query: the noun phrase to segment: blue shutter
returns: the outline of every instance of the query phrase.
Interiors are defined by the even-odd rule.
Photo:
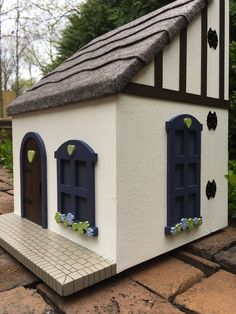
[[[202,124],[197,119],[190,115],[184,114],[175,117],[166,123],[167,137],[167,217],[167,225],[165,229],[166,233],[170,234],[173,227],[180,223],[181,219],[200,218],[200,186],[201,140],[201,136]]]
[[[95,180],[94,173],[95,163],[97,160],[97,154],[84,142],[77,140],[71,140],[62,144],[55,153],[55,157],[57,160],[57,177],[58,199],[58,211],[64,214],[72,213],[77,221],[89,221],[90,225],[95,227]],[[74,150],[70,155],[68,152],[68,146],[73,146]]]

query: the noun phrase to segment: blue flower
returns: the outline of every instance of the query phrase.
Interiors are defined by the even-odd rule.
[[[171,235],[175,236],[177,233],[176,227],[171,227],[170,232]]]
[[[188,229],[188,219],[186,218],[182,218],[181,221],[182,229],[184,230]]]
[[[68,225],[72,225],[74,221],[74,215],[70,213],[68,213],[66,218],[68,223]]]
[[[192,220],[194,221],[194,225],[197,226],[198,226],[198,220],[199,222],[198,217],[196,217]]]
[[[64,222],[65,218],[66,220],[66,215],[64,214],[62,214],[61,217],[61,222]]]
[[[87,236],[89,237],[93,237],[94,236],[94,232],[93,228],[88,228],[86,232]]]

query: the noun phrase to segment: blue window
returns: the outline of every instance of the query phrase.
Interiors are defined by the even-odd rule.
[[[94,172],[97,159],[97,155],[90,146],[83,142],[78,140],[70,140],[61,145],[55,153],[55,158],[57,159],[58,193],[58,211],[64,214],[72,213],[77,221],[89,221],[90,225],[91,226],[95,227],[95,177]]]
[[[184,114],[175,117],[166,123],[167,137],[167,218],[167,225],[165,229],[166,234],[173,234],[172,231],[176,232],[175,227],[181,224],[180,231],[182,227],[182,220],[186,221],[195,219],[197,225],[198,219],[200,219],[200,190],[201,146],[201,138],[202,124],[197,119],[190,115]]]

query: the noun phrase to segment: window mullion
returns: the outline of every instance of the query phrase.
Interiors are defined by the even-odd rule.
[[[73,159],[72,158],[70,162],[71,172],[72,183],[71,192],[72,192],[71,197],[71,209],[75,214],[75,216],[77,216],[76,207],[76,203],[75,186],[76,182],[74,181],[76,180],[75,177],[75,160]]]
[[[188,156],[189,158],[188,149],[188,132],[185,128],[184,133],[184,208],[182,213],[182,217],[187,217],[186,213],[188,213]]]

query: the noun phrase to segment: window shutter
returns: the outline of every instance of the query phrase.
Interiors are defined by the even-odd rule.
[[[57,160],[57,176],[58,198],[58,211],[64,214],[72,213],[77,221],[89,221],[90,226],[95,226],[95,175],[94,177],[95,164],[97,160],[97,155],[90,146],[83,142],[78,140],[71,140],[62,144],[55,153],[55,157]]]
[[[165,229],[166,234],[176,234],[176,229],[182,229],[182,219],[191,219],[195,219],[195,225],[197,225],[197,219],[201,222],[200,213],[200,179],[201,157],[201,138],[202,124],[197,119],[190,115],[184,114],[175,117],[166,123],[167,137],[167,225]]]

